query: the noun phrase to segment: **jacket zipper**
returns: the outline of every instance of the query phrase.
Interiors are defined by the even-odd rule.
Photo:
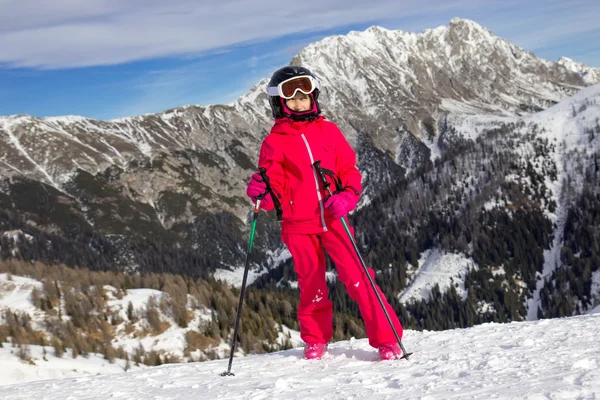
[[[311,164],[311,167],[313,171],[313,175],[315,182],[316,186],[316,190],[319,203],[320,206],[321,220],[323,227],[324,232],[327,232],[327,227],[325,222],[324,213],[324,207],[320,190],[319,183],[316,171],[314,167],[314,160],[312,152],[309,144],[304,134],[302,132],[301,136],[306,146],[309,156]]]

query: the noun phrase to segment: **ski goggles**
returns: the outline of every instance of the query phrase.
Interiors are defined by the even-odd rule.
[[[317,79],[308,75],[290,78],[280,83],[276,86],[267,87],[267,94],[270,96],[279,96],[285,99],[292,99],[298,91],[307,95],[311,93],[316,89],[320,89],[320,85]]]

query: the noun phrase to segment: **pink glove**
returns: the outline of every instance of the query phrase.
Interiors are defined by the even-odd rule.
[[[344,192],[337,194],[333,195],[328,198],[324,205],[329,211],[331,216],[335,219],[341,218],[347,214],[355,208],[357,204],[357,200],[356,196],[348,192]]]
[[[258,173],[254,173],[247,187],[246,195],[254,202],[256,202],[256,198],[261,195],[265,193],[267,189],[267,185],[262,179],[261,175]],[[269,209],[273,202],[272,203],[271,195],[267,194],[261,201],[261,208]]]

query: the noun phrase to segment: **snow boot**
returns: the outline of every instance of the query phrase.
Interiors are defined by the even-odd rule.
[[[399,343],[393,343],[383,344],[378,347],[379,356],[382,361],[393,360],[400,358],[402,352],[398,344]]]
[[[328,345],[325,343],[306,343],[304,350],[304,358],[308,360],[312,360],[319,359],[323,356],[327,349]]]

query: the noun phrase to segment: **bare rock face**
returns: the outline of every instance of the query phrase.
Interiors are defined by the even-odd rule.
[[[18,202],[16,191],[37,185],[53,188],[52,197],[70,199],[64,211],[77,216],[72,223],[99,234],[147,238],[177,246],[198,248],[197,238],[220,240],[227,236],[228,244],[241,240],[241,228],[249,207],[244,191],[248,178],[256,168],[259,146],[273,124],[265,90],[266,78],[231,105],[185,106],[159,113],[107,121],[75,117],[38,118],[24,115],[0,117],[0,175],[6,178],[0,182],[0,196],[4,196],[4,209],[22,215],[25,220],[44,211],[29,207],[26,212]],[[431,162],[433,152],[453,146],[444,135],[446,117],[451,114],[479,114],[516,115],[542,110],[586,86],[600,81],[600,71],[566,59],[555,63],[543,60],[499,37],[472,21],[456,19],[445,26],[415,34],[375,27],[343,36],[333,36],[308,46],[292,60],[292,64],[307,66],[319,77],[324,88],[320,100],[325,116],[339,124],[358,153],[360,167],[365,175],[366,194],[370,196],[400,180],[405,174]],[[70,228],[54,220],[53,231],[65,234]],[[232,260],[243,252],[243,246],[233,246]],[[217,220],[226,222],[228,232],[219,231]]]

